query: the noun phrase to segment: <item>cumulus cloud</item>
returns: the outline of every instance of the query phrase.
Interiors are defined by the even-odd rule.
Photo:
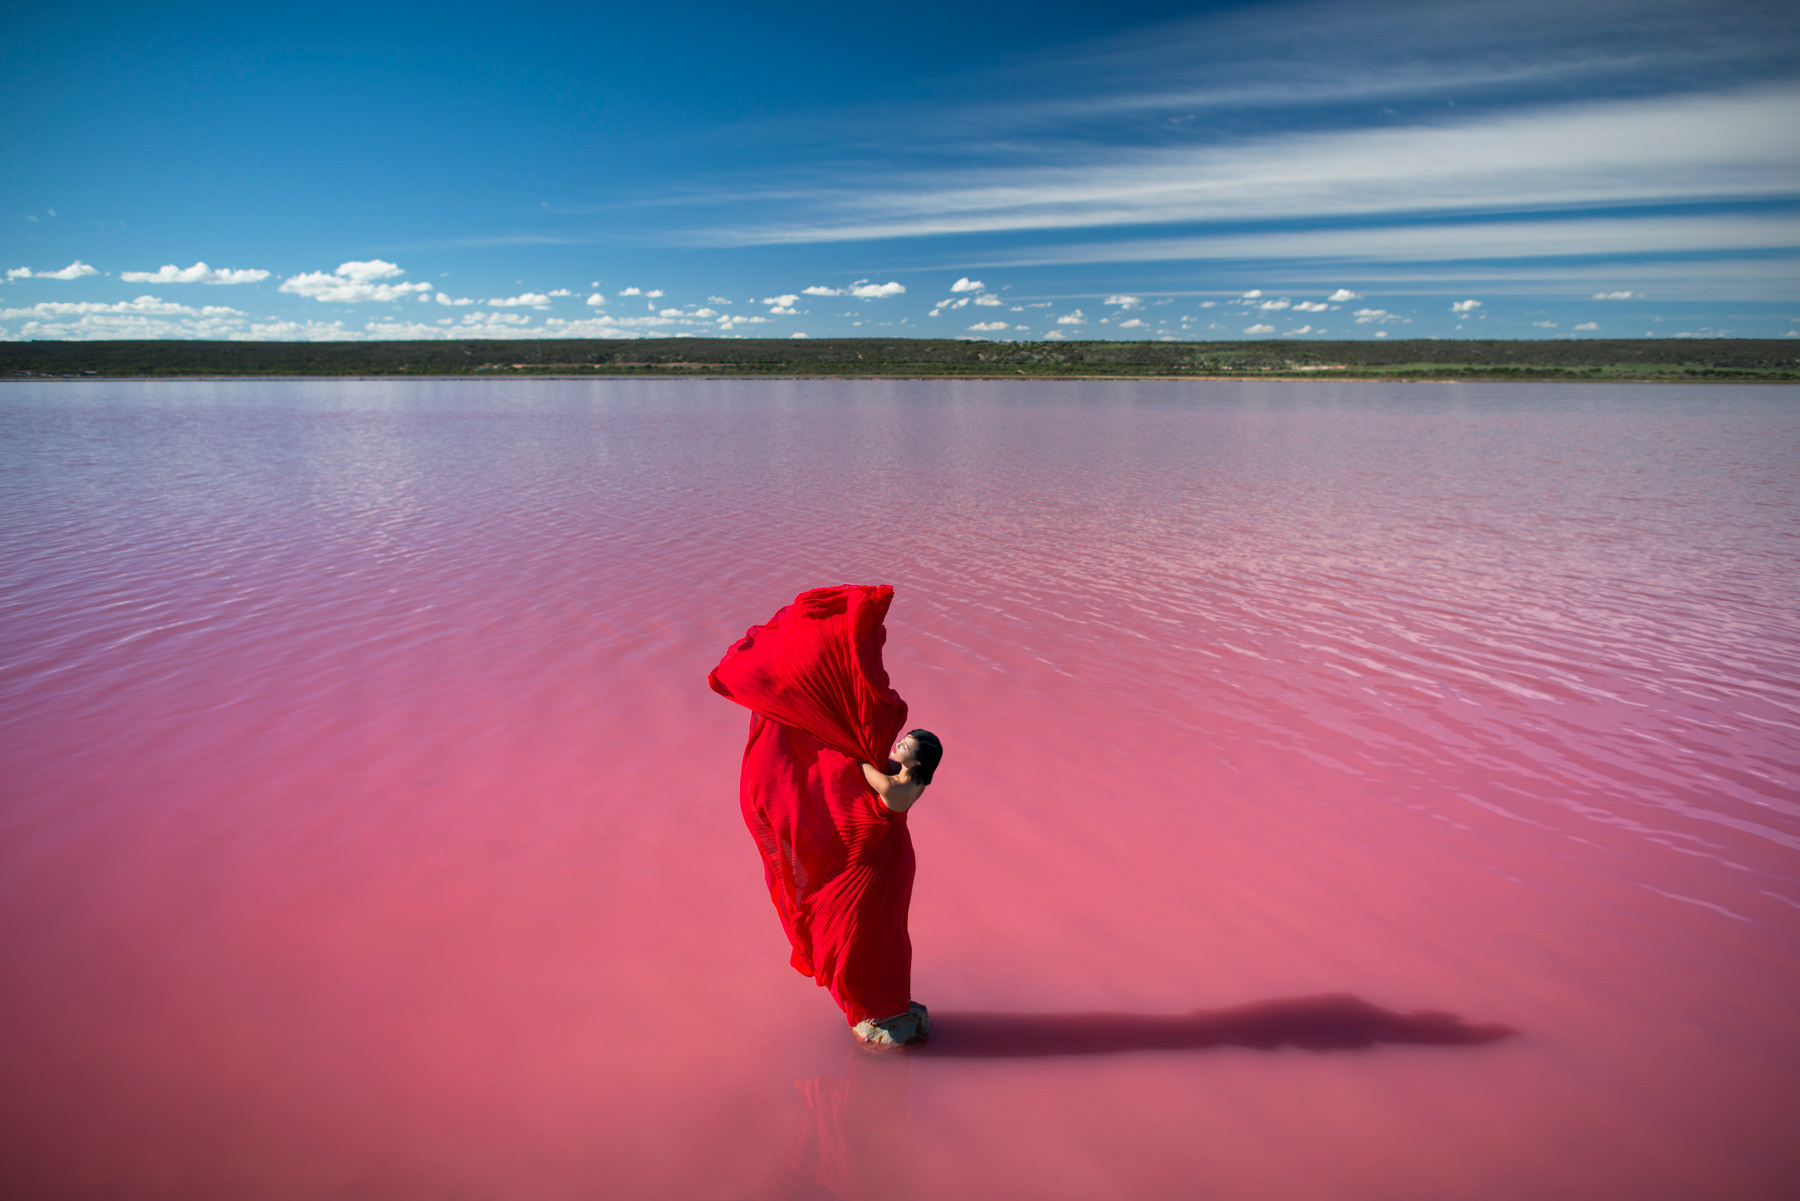
[[[963,293],[983,290],[984,286],[981,281],[970,280],[966,277],[960,277],[950,288],[951,293]]]
[[[1286,331],[1283,336],[1296,336],[1303,335],[1314,332],[1312,325],[1309,324]]]
[[[488,299],[485,303],[488,307],[508,308],[517,307],[548,308],[550,304],[549,296],[545,294],[528,292],[513,297]]]
[[[1289,309],[1291,302],[1286,298],[1266,301],[1257,306],[1258,310],[1269,311],[1277,311]]]
[[[1643,298],[1641,293],[1637,293],[1629,290],[1622,290],[1609,292],[1595,292],[1592,298],[1596,300],[1624,300],[1638,298]]]
[[[1145,322],[1137,318],[1132,318],[1119,323],[1119,328],[1123,329],[1128,328],[1136,328],[1146,326]]]
[[[1574,331],[1594,332],[1600,329],[1599,323],[1593,321],[1582,323],[1573,327]]]
[[[644,295],[643,290],[635,286],[624,289],[618,293],[619,297],[639,296]]]
[[[1076,309],[1070,313],[1058,316],[1056,320],[1059,325],[1077,325],[1085,323],[1085,316],[1082,310]]]
[[[27,307],[0,309],[0,319],[24,321],[13,336],[21,339],[98,340],[190,338],[222,339],[234,337],[242,328],[245,316],[238,310],[223,306],[204,306],[197,308],[145,295],[129,301],[108,303],[92,302],[47,302]]]
[[[848,290],[850,295],[863,299],[877,299],[902,294],[907,290],[902,284],[892,281],[882,284],[876,284],[865,281],[859,281]]]
[[[235,269],[211,268],[202,260],[189,267],[182,268],[167,263],[155,272],[133,271],[122,271],[119,278],[125,282],[146,283],[198,283],[225,285],[259,282],[269,277],[271,272],[261,269]]]
[[[1045,340],[1064,340],[1066,335],[1061,331],[1053,330],[1048,332],[1044,335]]]
[[[216,316],[241,315],[239,310],[222,306],[207,306],[196,308],[175,302],[164,301],[154,296],[144,295],[133,300],[109,303],[95,302],[44,302],[25,308],[0,309],[0,318],[35,317],[39,318],[110,314],[168,315],[209,315]]]
[[[733,302],[721,296],[713,295],[707,296],[707,303],[712,304],[721,304],[728,305]]]
[[[590,306],[603,306],[606,302],[606,298],[604,294],[596,291],[587,298],[585,303]]]
[[[994,307],[1002,306],[1003,302],[1000,297],[990,293],[979,293],[973,299],[973,303],[979,306]]]
[[[76,259],[65,267],[55,271],[39,272],[27,267],[12,268],[7,271],[7,281],[26,278],[69,280],[97,274],[96,269]]]
[[[785,294],[778,296],[764,298],[759,302],[770,306],[770,313],[784,315],[794,315],[797,311],[795,306],[799,298],[798,294]]]
[[[807,287],[802,289],[802,294],[816,296],[842,296],[845,290],[816,285]]]
[[[1244,292],[1241,298],[1247,300],[1259,299],[1263,296],[1263,292],[1259,289]]]
[[[1328,310],[1331,306],[1323,302],[1297,302],[1291,307],[1298,312],[1320,312]]]
[[[1557,328],[1557,323],[1549,320],[1536,321],[1531,323],[1534,327],[1549,329]]]
[[[803,331],[796,331],[788,336],[792,339],[806,339],[809,335]]]
[[[1366,308],[1357,310],[1353,314],[1354,323],[1363,324],[1375,323],[1379,324],[1407,320],[1384,309]]]
[[[564,288],[551,290],[548,295],[554,297],[567,297],[573,295],[569,289]]]
[[[1340,303],[1363,298],[1360,294],[1345,288],[1338,288],[1327,298],[1329,302]]]
[[[1114,294],[1105,298],[1102,303],[1106,305],[1115,305],[1125,309],[1141,307],[1142,301],[1139,297],[1122,294]]]
[[[1008,323],[1003,321],[992,321],[973,324],[968,327],[971,331],[984,332],[989,332],[1003,330],[1010,328]]]
[[[437,292],[434,299],[439,305],[460,307],[476,304],[475,300],[471,298],[453,298],[442,292]]]
[[[399,300],[414,293],[434,290],[429,283],[381,283],[404,273],[397,265],[377,259],[368,261],[351,261],[343,263],[332,273],[318,272],[305,273],[288,278],[280,286],[280,291],[299,295],[330,303],[352,303]]]
[[[1461,301],[1454,302],[1450,307],[1450,312],[1461,314],[1469,313],[1482,306],[1482,302],[1475,299],[1466,299]]]
[[[1271,325],[1259,323],[1246,327],[1243,333],[1250,334],[1265,334],[1275,332],[1275,327]]]

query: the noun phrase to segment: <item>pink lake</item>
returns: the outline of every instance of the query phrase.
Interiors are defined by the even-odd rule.
[[[0,1192],[15,1198],[1418,1198],[1791,1198],[1800,1186],[1800,389],[1258,382],[224,382],[9,384],[0,390]],[[735,795],[746,716],[703,683],[725,646],[807,586],[892,582],[888,672],[948,751],[937,782],[915,811],[914,991],[937,1018],[933,1044],[913,1054],[864,1059],[828,996],[793,971]]]

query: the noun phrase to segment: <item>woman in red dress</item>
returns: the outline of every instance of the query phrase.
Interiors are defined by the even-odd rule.
[[[929,1033],[929,1013],[910,998],[911,946],[906,924],[915,862],[905,817],[931,780],[943,748],[928,730],[902,734],[908,707],[889,686],[881,660],[885,616],[894,592],[886,585],[811,589],[731,647],[708,679],[713,690],[753,710],[740,780],[741,810],[763,860],[765,881],[792,948],[791,965],[831,991],[858,1038],[877,1047],[921,1043]]]

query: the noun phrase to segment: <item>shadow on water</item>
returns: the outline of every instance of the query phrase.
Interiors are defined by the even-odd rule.
[[[1262,1001],[1225,1009],[1197,1011],[1179,1016],[1108,1013],[1018,1014],[969,1012],[934,1014],[931,1042],[912,1053],[935,1057],[974,1058],[1016,1058],[1114,1054],[1127,1052],[1197,1050],[1231,1046],[1270,1050],[1289,1046],[1312,1051],[1360,1050],[1383,1044],[1466,1046],[1493,1043],[1517,1033],[1511,1027],[1489,1023],[1471,1023],[1453,1014],[1433,1011],[1393,1012],[1346,993]]]
[[[793,1082],[807,1110],[801,1128],[757,1201],[902,1201],[915,1195],[919,1160],[906,1110],[911,1058],[918,1056],[949,1058],[1012,1058],[1097,1055],[1144,1051],[1181,1051],[1233,1046],[1272,1050],[1290,1046],[1317,1052],[1366,1049],[1383,1044],[1469,1046],[1493,1043],[1517,1033],[1505,1025],[1470,1023],[1453,1014],[1433,1011],[1393,1012],[1346,993],[1271,1000],[1184,1015],[944,1013],[934,1015],[931,1042],[908,1050],[882,1053],[851,1050],[843,1077],[814,1077]]]

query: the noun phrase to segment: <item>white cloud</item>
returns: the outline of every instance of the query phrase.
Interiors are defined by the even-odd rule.
[[[661,298],[664,294],[662,289],[653,289],[644,293],[645,296],[649,298]]]
[[[97,274],[96,269],[76,259],[65,267],[54,271],[38,272],[26,266],[7,270],[7,281],[24,278],[51,279],[66,281]]]
[[[1642,298],[1642,294],[1627,290],[1607,292],[1595,292],[1592,298],[1596,300],[1624,300],[1638,298]]]
[[[761,303],[771,306],[769,311],[773,314],[784,315],[792,315],[798,312],[795,306],[799,298],[798,294],[784,294],[779,296],[762,298]]]
[[[351,303],[400,300],[413,293],[433,290],[429,283],[377,283],[404,273],[397,265],[380,260],[344,262],[333,273],[315,272],[293,276],[283,282],[278,290],[332,303]]]
[[[551,290],[548,295],[554,297],[567,297],[573,295],[569,289],[564,288]]]
[[[1339,288],[1327,298],[1329,302],[1340,303],[1362,298],[1360,294],[1345,288]]]
[[[1557,322],[1546,320],[1541,321],[1537,321],[1530,323],[1535,327],[1549,329],[1557,328]]]
[[[1482,306],[1482,301],[1475,299],[1466,299],[1461,301],[1454,302],[1450,307],[1450,312],[1461,314],[1469,313]]]
[[[1259,299],[1263,296],[1263,292],[1259,289],[1243,293],[1241,298],[1246,300]]]
[[[1134,317],[1119,323],[1119,329],[1144,327],[1146,323],[1140,319]]]
[[[1380,338],[1385,338],[1388,336],[1386,330],[1379,330],[1375,333],[1375,337]]]
[[[1062,315],[1056,318],[1057,323],[1061,325],[1079,325],[1085,323],[1085,316],[1082,310],[1077,309],[1068,314]]]
[[[543,309],[550,307],[550,298],[547,294],[527,292],[513,297],[488,299],[485,304],[491,307],[509,308],[514,307],[529,307]]]
[[[1295,336],[1302,335],[1314,332],[1312,326],[1309,324],[1286,331],[1283,336]]]
[[[1206,308],[1216,307],[1219,302],[1212,300],[1208,300],[1200,303],[1198,307],[1203,309]]]
[[[844,294],[844,290],[814,285],[802,289],[802,295],[825,296],[839,296]]]
[[[597,291],[587,297],[585,304],[592,306],[603,306],[606,302],[606,296],[602,293]]]
[[[819,195],[822,208],[809,219],[717,233],[727,243],[803,242],[1283,217],[1413,213],[1661,203],[1727,197],[1745,200],[1793,195],[1800,158],[1800,122],[1792,121],[1800,89],[1791,83],[1726,94],[1688,94],[1477,115],[1465,120],[1316,133],[1285,133],[1241,142],[1103,150],[1074,163],[1063,161],[870,179],[864,187]]]
[[[240,315],[239,310],[218,306],[192,307],[175,302],[169,302],[145,294],[133,300],[109,303],[95,302],[42,302],[26,308],[15,308],[0,310],[0,318],[13,319],[24,317],[46,318],[106,314],[165,315]]]
[[[638,296],[643,295],[642,289],[635,287],[631,287],[625,289],[618,293],[618,297]]]
[[[1590,321],[1576,325],[1572,328],[1576,331],[1593,332],[1597,331],[1601,328],[1597,322]]]
[[[733,302],[723,297],[710,294],[707,298],[707,303],[712,304],[721,304],[728,305]]]
[[[269,277],[271,272],[261,269],[235,269],[211,268],[202,260],[187,268],[181,268],[167,263],[156,272],[130,271],[121,272],[120,279],[126,282],[145,283],[198,283],[225,285],[259,282]]]
[[[967,328],[972,331],[985,332],[1004,330],[1010,328],[1008,323],[1003,321],[993,321],[973,324]]]
[[[1292,306],[1295,311],[1302,312],[1318,312],[1327,311],[1331,306],[1323,302],[1297,302]]]
[[[1244,333],[1249,334],[1265,334],[1275,332],[1275,327],[1267,324],[1254,324],[1245,328]]]
[[[1065,335],[1062,331],[1056,330],[1048,331],[1044,336],[1045,340],[1056,340],[1060,341],[1065,339]]]
[[[1274,300],[1265,301],[1256,307],[1260,310],[1265,311],[1277,311],[1289,309],[1291,302],[1286,298],[1282,298]]]
[[[1367,324],[1371,323],[1382,324],[1390,322],[1408,320],[1384,309],[1366,308],[1357,310],[1352,315],[1356,324]]]
[[[901,283],[891,281],[884,284],[875,284],[860,280],[849,289],[849,295],[864,299],[877,299],[902,294],[907,290]]]
[[[989,293],[979,293],[973,299],[973,303],[978,306],[993,307],[1001,306],[1003,302],[999,296]]]
[[[1114,294],[1105,298],[1102,303],[1106,305],[1115,305],[1125,309],[1141,307],[1142,301],[1139,297],[1122,294]]]
[[[803,331],[798,331],[788,335],[792,339],[806,339],[809,335]]]
[[[109,303],[89,302],[47,302],[28,307],[0,310],[0,319],[25,321],[12,336],[19,339],[94,340],[132,340],[196,338],[225,339],[237,336],[244,326],[244,313],[225,306],[192,307],[146,295],[130,301]]]
[[[685,315],[681,309],[677,308],[666,308],[659,311],[658,315],[665,318],[674,318],[681,317]]]
[[[960,277],[950,288],[951,293],[960,293],[983,290],[984,286],[981,281],[970,280],[966,277]]]
[[[453,298],[442,292],[437,292],[435,296],[436,303],[446,306],[461,307],[476,304],[475,300],[471,298]]]

